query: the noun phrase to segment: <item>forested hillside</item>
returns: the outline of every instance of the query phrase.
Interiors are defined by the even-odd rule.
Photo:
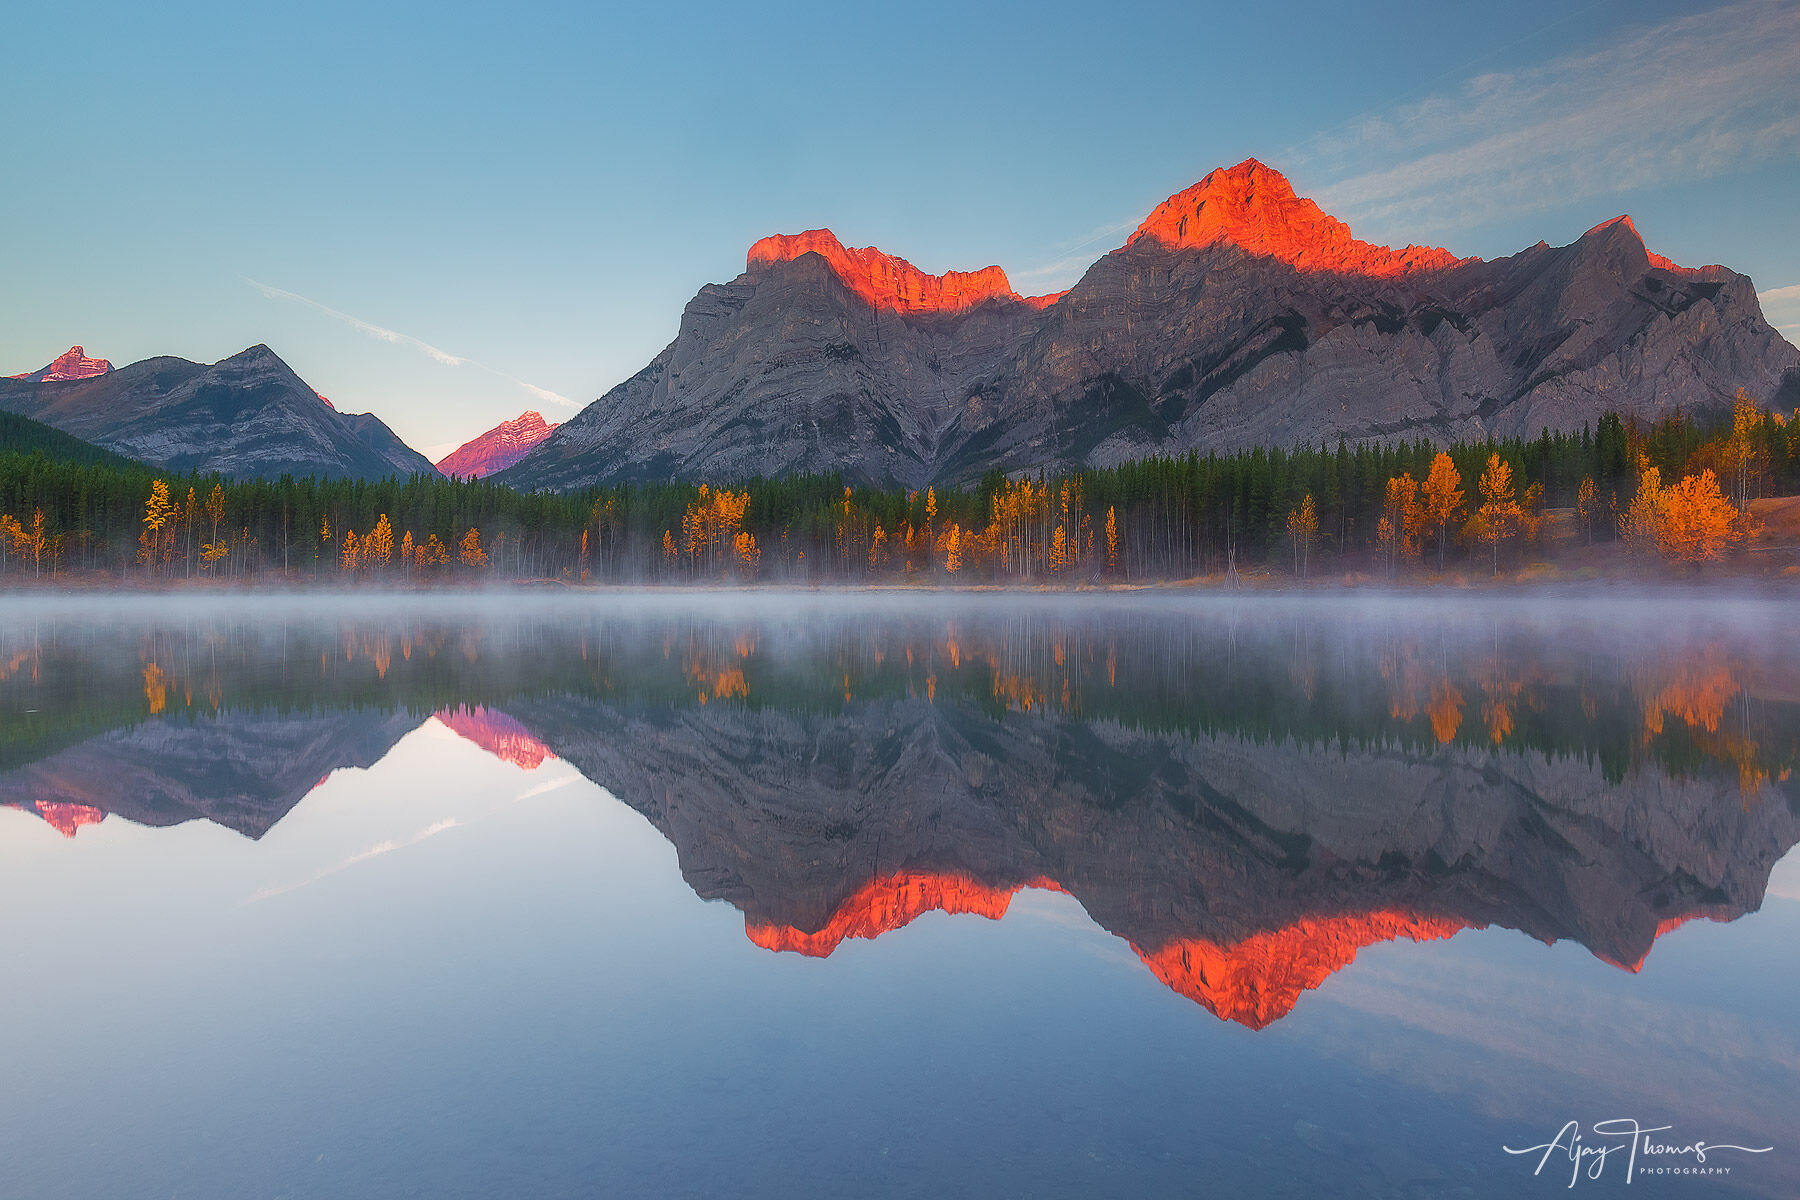
[[[1578,434],[1437,446],[1428,442],[1156,458],[1109,468],[1011,478],[994,471],[969,488],[915,491],[848,486],[835,474],[701,484],[623,484],[550,494],[424,475],[375,481],[300,479],[234,482],[213,475],[163,473],[12,419],[0,464],[0,569],[14,581],[96,573],[161,581],[207,577],[254,581],[551,578],[572,582],[892,581],[1076,583],[1171,578],[1268,564],[1303,576],[1329,564],[1388,573],[1480,565],[1497,572],[1529,555],[1551,508],[1569,509],[1583,545],[1624,539],[1654,555],[1688,562],[1720,558],[1751,535],[1750,501],[1800,491],[1800,425],[1745,401],[1729,421],[1709,427],[1678,414],[1643,430],[1613,414]]]

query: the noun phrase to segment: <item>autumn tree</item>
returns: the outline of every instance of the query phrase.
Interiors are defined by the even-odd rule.
[[[1433,460],[1428,475],[1420,491],[1421,516],[1425,527],[1437,531],[1439,555],[1439,570],[1443,569],[1448,532],[1462,506],[1464,495],[1460,476],[1449,454],[1439,450]]]
[[[1717,559],[1737,536],[1738,512],[1721,491],[1714,472],[1710,469],[1684,477],[1679,483],[1660,492],[1660,520],[1657,533],[1657,547],[1664,557],[1674,561],[1693,564]]]
[[[1482,502],[1470,521],[1470,532],[1475,539],[1487,543],[1491,549],[1494,575],[1498,574],[1499,551],[1502,544],[1517,532],[1523,512],[1515,496],[1512,469],[1497,453],[1492,453],[1478,483]]]
[[[1412,557],[1417,555],[1425,529],[1424,509],[1419,500],[1419,485],[1408,472],[1389,478],[1386,484],[1382,519],[1388,523],[1389,563],[1391,571],[1397,551],[1399,557]],[[1380,535],[1380,522],[1376,528]]]
[[[488,555],[483,549],[480,534],[476,528],[471,527],[460,541],[458,552],[460,562],[466,567],[473,569],[484,567],[488,562]]]
[[[1293,545],[1296,570],[1304,579],[1308,573],[1310,550],[1319,530],[1319,521],[1315,502],[1311,494],[1307,493],[1298,507],[1290,511],[1287,517],[1287,530]]]
[[[1109,574],[1116,575],[1118,570],[1118,556],[1119,538],[1115,506],[1109,506],[1105,526],[1105,532],[1107,547],[1107,568]]]
[[[761,553],[754,535],[747,531],[740,531],[735,536],[733,546],[733,555],[737,568],[746,579],[755,578],[760,566]]]
[[[363,541],[362,555],[367,564],[372,567],[385,568],[391,560],[394,545],[391,525],[388,516],[383,512],[374,528]]]
[[[162,480],[153,480],[151,494],[146,504],[142,523],[144,528],[140,538],[140,559],[153,570],[163,558],[163,536],[173,512],[168,484]]]
[[[1596,486],[1591,475],[1583,478],[1578,488],[1576,499],[1576,513],[1578,525],[1585,537],[1587,544],[1592,545],[1594,528],[1599,512],[1599,505]]]

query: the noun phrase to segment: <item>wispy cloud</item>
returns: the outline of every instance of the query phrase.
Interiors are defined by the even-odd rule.
[[[1787,0],[1751,0],[1628,32],[1601,50],[1558,58],[1539,66],[1475,76],[1456,89],[1358,118],[1298,149],[1297,158],[1314,175],[1340,179],[1317,196],[1325,208],[1355,221],[1403,223],[1408,231],[1441,232],[1502,215],[1657,183],[1699,180],[1761,162],[1800,156],[1800,4]]]
[[[461,823],[457,819],[449,818],[431,824],[407,839],[398,841],[389,838],[354,854],[295,883],[283,886],[260,889],[245,899],[244,904],[254,903],[306,887],[349,869],[359,864],[394,851],[414,846],[449,829],[457,828]]]
[[[304,296],[245,277],[245,282],[268,298],[296,302],[350,326],[359,331],[389,343],[416,349],[440,364],[453,367],[471,367],[511,383],[543,401],[572,408],[579,407],[576,402],[554,392],[523,381],[468,357],[453,354],[423,340],[361,319]]]
[[[1072,285],[1104,250],[1111,250],[1126,234],[1136,227],[1136,221],[1127,220],[1100,225],[1053,248],[1059,253],[1056,259],[1021,271],[1010,278],[1015,285],[1026,282],[1031,284],[1027,291],[1042,285],[1052,290]]]
[[[1790,285],[1769,289],[1758,293],[1758,298],[1764,310],[1765,316],[1776,329],[1785,335],[1792,335],[1800,331],[1800,285]]]

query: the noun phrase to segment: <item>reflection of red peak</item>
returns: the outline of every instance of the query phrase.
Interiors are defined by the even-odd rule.
[[[1153,972],[1172,989],[1200,1003],[1222,1019],[1235,1021],[1258,1030],[1290,1012],[1303,992],[1319,987],[1327,978],[1353,961],[1360,949],[1375,943],[1403,938],[1419,941],[1447,938],[1470,926],[1455,920],[1420,916],[1400,911],[1381,911],[1373,913],[1303,919],[1289,926],[1253,935],[1227,948],[1199,938],[1177,940],[1152,953],[1133,946]]]
[[[9,805],[24,811],[34,811],[47,823],[68,838],[74,838],[79,828],[102,821],[107,814],[101,809],[74,803],[52,803],[37,804],[31,808],[20,805]]]
[[[558,427],[556,423],[548,423],[536,411],[527,411],[514,420],[504,422],[471,440],[434,465],[445,475],[467,478],[482,478],[511,466]]]
[[[439,721],[461,736],[502,760],[527,770],[533,770],[554,753],[513,718],[502,712],[481,707],[459,706],[440,710],[435,715]]]
[[[83,346],[76,345],[39,371],[22,373],[11,378],[39,381],[63,381],[85,379],[105,374],[113,370],[109,360],[85,357]]]
[[[904,871],[870,880],[840,904],[824,927],[812,934],[789,925],[746,923],[746,934],[754,944],[772,951],[790,951],[814,957],[828,957],[846,937],[871,939],[904,926],[925,913],[937,911],[953,914],[974,914],[998,921],[1022,886],[1055,887],[1046,880],[1006,888],[989,886],[963,875]]]
[[[1661,919],[1649,946],[1632,962],[1621,962],[1607,955],[1596,952],[1596,956],[1611,965],[1634,974],[1640,973],[1651,949],[1653,949],[1655,940],[1695,919],[1703,917],[1710,920],[1728,923],[1736,918],[1730,914],[1699,911],[1678,916]]]
[[[1312,200],[1296,196],[1287,178],[1252,158],[1234,167],[1216,169],[1197,184],[1161,203],[1128,239],[1127,246],[1145,237],[1172,249],[1204,248],[1225,242],[1252,254],[1274,258],[1302,270],[1385,278],[1446,268],[1463,261],[1442,248],[1410,246],[1397,250],[1355,239],[1346,225],[1323,212]]]
[[[773,235],[755,242],[747,256],[747,270],[792,260],[810,252],[820,255],[844,283],[872,306],[909,314],[961,313],[989,300],[1019,302],[1039,309],[1055,302],[1062,294],[1026,298],[1014,293],[1002,268],[992,265],[972,272],[953,271],[931,276],[903,259],[872,248],[846,248],[830,230],[820,229],[793,235]]]

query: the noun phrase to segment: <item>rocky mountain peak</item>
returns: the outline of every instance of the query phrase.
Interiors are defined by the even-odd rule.
[[[1696,267],[1683,266],[1660,254],[1648,250],[1630,214],[1622,214],[1589,229],[1581,240],[1611,240],[1624,247],[1635,247],[1643,250],[1647,265],[1691,279],[1721,279],[1734,274],[1728,268],[1715,264]]]
[[[760,239],[749,250],[745,269],[752,272],[814,253],[823,258],[842,282],[871,306],[910,315],[957,314],[994,299],[1042,307],[1055,301],[1059,295],[1025,298],[1014,292],[1004,271],[998,266],[987,266],[974,271],[950,271],[938,276],[926,273],[906,260],[872,247],[845,247],[829,229],[815,229],[792,235],[778,234]]]
[[[1384,278],[1445,269],[1473,259],[1460,259],[1442,248],[1410,245],[1398,250],[1356,239],[1346,224],[1323,212],[1312,200],[1298,196],[1285,176],[1252,158],[1231,167],[1213,170],[1198,183],[1161,203],[1127,240],[1127,247],[1147,240],[1171,249],[1202,249],[1221,244],[1233,245],[1251,254],[1277,259],[1301,270]]]
[[[86,357],[83,346],[76,345],[44,367],[35,372],[20,373],[9,378],[37,381],[64,381],[91,378],[109,373],[113,368],[109,360]]]
[[[483,478],[514,464],[558,427],[557,423],[548,422],[537,412],[528,410],[515,419],[503,422],[466,443],[435,464],[442,474],[468,478]]]

